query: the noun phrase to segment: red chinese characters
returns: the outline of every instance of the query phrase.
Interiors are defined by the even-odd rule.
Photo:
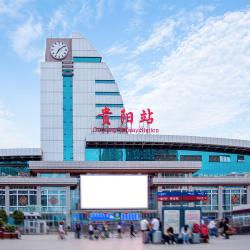
[[[152,124],[154,120],[155,119],[151,117],[153,114],[149,108],[147,108],[147,112],[143,109],[141,114],[140,114],[141,116],[140,123],[146,122],[148,125]]]
[[[102,116],[102,120],[103,120],[102,124],[103,126],[106,125],[110,125],[109,115],[113,113],[109,110],[111,109],[106,106],[102,109],[102,110],[102,113],[100,114],[98,114],[98,116]]]
[[[120,121],[121,119],[121,124],[123,125],[127,123],[130,123],[132,126],[133,122],[133,113],[131,112],[126,113],[126,112],[124,108],[121,110]]]

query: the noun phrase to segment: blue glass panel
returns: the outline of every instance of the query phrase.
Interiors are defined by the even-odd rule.
[[[118,96],[121,94],[118,92],[95,92],[96,95],[114,95]]]
[[[110,120],[120,120],[120,116],[109,116]],[[102,117],[100,116],[96,116],[96,119],[102,119]]]
[[[122,108],[125,106],[122,104],[97,104],[94,106],[99,107],[106,107],[104,106],[111,107],[118,107]]]
[[[98,84],[115,84],[115,80],[95,80],[95,83]]]
[[[100,63],[102,59],[101,57],[73,57],[73,62],[77,62],[88,63]]]
[[[146,148],[142,148],[138,147],[139,148],[87,148],[85,152],[86,160],[89,161],[147,161],[180,161],[180,156],[183,155],[189,156],[190,155],[196,156],[200,155],[202,160],[201,162],[202,168],[193,175],[195,176],[220,176],[232,174],[237,173],[237,174],[250,173],[250,155],[244,155],[244,161],[238,161],[238,154],[226,154],[223,152],[209,152],[203,151],[181,150],[155,149]],[[210,162],[208,157],[212,155],[226,155],[230,156],[230,162]]]
[[[63,126],[64,146],[64,160],[67,161],[72,161],[73,159],[73,118],[72,105],[73,107],[72,100],[72,76],[63,76]]]

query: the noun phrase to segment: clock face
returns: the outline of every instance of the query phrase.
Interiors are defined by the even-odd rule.
[[[68,48],[66,44],[62,42],[55,42],[51,47],[50,52],[53,58],[58,59],[58,60],[62,59],[66,57],[68,53]]]

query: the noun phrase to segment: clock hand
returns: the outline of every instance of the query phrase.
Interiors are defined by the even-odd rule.
[[[64,45],[58,49],[56,53],[56,56],[60,50],[64,47],[67,47]]]

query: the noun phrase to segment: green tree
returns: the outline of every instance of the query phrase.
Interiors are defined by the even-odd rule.
[[[0,209],[0,218],[6,223],[8,219],[8,216],[5,210],[4,209]]]
[[[13,212],[12,216],[14,220],[16,225],[22,224],[24,220],[24,215],[22,211],[17,210]]]

